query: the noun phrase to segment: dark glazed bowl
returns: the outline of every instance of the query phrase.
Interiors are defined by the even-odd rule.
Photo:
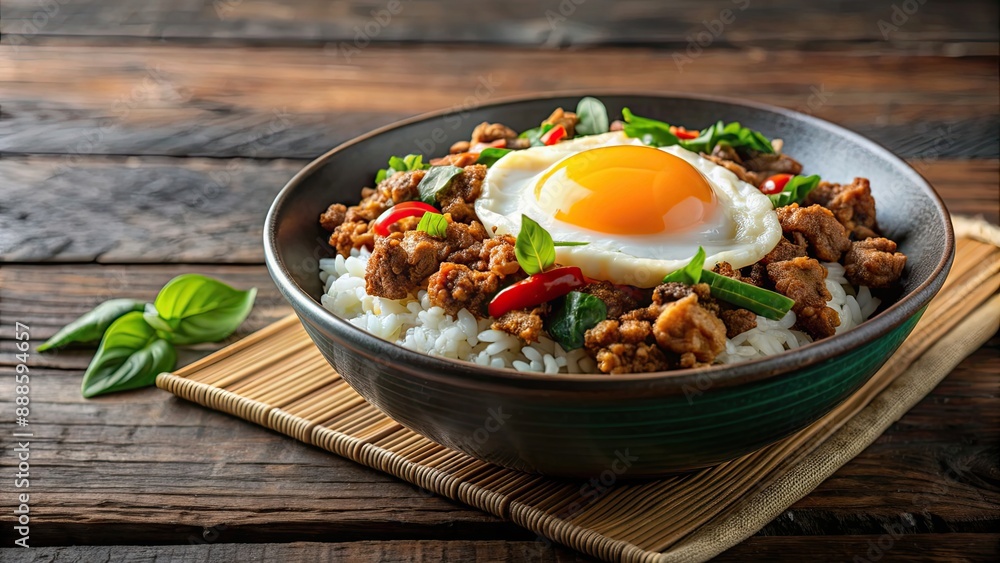
[[[267,265],[271,275],[328,361],[359,394],[403,425],[438,442],[484,460],[512,468],[558,476],[594,477],[609,469],[629,477],[654,476],[714,465],[753,451],[800,430],[834,408],[870,378],[909,334],[927,304],[941,287],[953,257],[953,234],[946,208],[927,182],[903,161],[869,140],[825,121],[775,107],[707,97],[601,94],[611,116],[627,105],[638,114],[699,128],[719,120],[738,121],[771,137],[784,138],[786,149],[812,173],[846,183],[856,176],[870,178],[882,228],[909,258],[901,297],[870,320],[846,333],[762,360],[698,370],[613,376],[524,374],[422,355],[371,335],[328,312],[319,303],[318,259],[333,254],[316,219],[331,202],[355,203],[389,156],[420,152],[426,156],[445,154],[453,142],[468,138],[473,127],[482,121],[501,122],[519,130],[535,126],[556,107],[573,108],[584,93],[502,101],[467,110],[433,113],[386,127],[337,147],[308,165],[283,188],[267,215],[264,238]]]

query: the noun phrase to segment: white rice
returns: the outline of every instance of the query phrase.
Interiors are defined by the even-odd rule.
[[[539,341],[526,346],[518,337],[490,328],[491,319],[477,319],[464,308],[455,318],[449,315],[441,308],[430,304],[426,291],[422,290],[407,299],[393,300],[368,295],[365,291],[364,273],[370,252],[354,250],[348,259],[341,256],[320,260],[320,278],[326,288],[320,302],[328,310],[375,335],[419,352],[499,368],[509,368],[524,372],[565,373],[598,373],[596,363],[582,348],[568,352],[544,334]],[[790,312],[778,322],[757,316],[757,327],[727,340],[725,350],[716,360],[722,363],[733,363],[775,354],[811,342],[809,335],[791,328],[795,323],[795,313]],[[835,263],[823,263],[829,273],[825,284],[833,297],[827,304],[840,314],[841,324],[837,329],[838,334],[863,322],[877,309],[879,302],[865,286],[855,288],[844,278],[844,266]]]

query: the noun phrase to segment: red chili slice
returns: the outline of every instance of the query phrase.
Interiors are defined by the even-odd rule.
[[[781,193],[793,175],[789,174],[777,174],[766,179],[759,188],[761,192],[767,195],[771,195]]]
[[[687,131],[684,127],[676,126],[670,126],[670,132],[680,139],[687,140],[695,139],[700,135],[700,131]]]
[[[554,145],[567,136],[567,132],[563,126],[557,125],[548,131],[540,137],[540,140],[544,145],[549,146]]]
[[[417,201],[410,201],[397,204],[389,208],[378,217],[374,223],[372,229],[375,234],[382,236],[387,236],[390,234],[389,227],[404,218],[411,217],[420,217],[429,212],[438,212],[438,210],[429,204]]]
[[[568,293],[574,289],[584,286],[586,282],[581,270],[577,267],[568,266],[553,269],[533,275],[524,280],[515,283],[499,292],[489,304],[488,311],[491,317],[498,317],[511,310],[523,309],[544,303]]]

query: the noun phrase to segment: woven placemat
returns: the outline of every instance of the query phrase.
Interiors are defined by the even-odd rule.
[[[1000,314],[1000,241],[996,228],[983,223],[955,221],[959,237],[955,264],[946,284],[902,347],[866,385],[822,420],[787,439],[739,459],[693,473],[651,481],[620,483],[605,489],[585,488],[586,483],[539,477],[491,465],[439,445],[398,425],[359,397],[324,360],[294,316],[283,319],[214,354],[175,372],[160,374],[155,384],[181,397],[242,418],[413,483],[418,486],[514,522],[545,537],[607,561],[640,562],[705,561],[751,536],[873,442],[881,433],[935,387],[962,360],[997,332]]]

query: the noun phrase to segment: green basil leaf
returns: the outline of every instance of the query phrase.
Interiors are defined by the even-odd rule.
[[[607,307],[603,300],[591,294],[573,291],[556,302],[552,311],[548,317],[548,333],[567,351],[583,347],[586,331],[607,318]]]
[[[233,333],[250,313],[255,300],[256,288],[245,291],[237,290],[217,280],[197,274],[184,274],[173,279],[162,288],[154,301],[155,310],[163,321],[170,327],[171,331],[162,331],[164,337],[176,344],[189,344],[218,341]]]
[[[659,147],[670,146],[678,144],[679,140],[670,130],[669,124],[652,119],[636,116],[626,107],[622,111],[625,122],[623,130],[628,137],[640,139],[645,144],[650,146]]]
[[[588,245],[588,242],[583,242],[561,241],[556,241],[553,243],[555,247],[566,247],[581,246]]]
[[[692,285],[699,283],[702,275],[706,254],[703,248],[700,246],[692,260],[684,267],[671,273],[664,277],[663,283],[676,282]]]
[[[694,152],[710,154],[714,148],[720,144],[726,145],[739,150],[745,155],[749,152],[770,153],[774,152],[769,140],[762,134],[749,128],[742,127],[739,122],[732,122],[725,124],[722,120],[702,130],[697,138],[689,140],[680,141],[681,146]]]
[[[550,234],[534,220],[522,214],[521,219],[521,228],[515,242],[515,255],[522,269],[530,275],[540,273],[555,263],[555,248],[553,240]]]
[[[76,319],[61,329],[45,342],[37,347],[38,352],[65,346],[71,343],[86,343],[98,341],[113,322],[120,317],[132,311],[142,311],[144,304],[140,301],[129,299],[113,299],[102,303],[89,312]]]
[[[817,187],[821,178],[817,175],[810,176],[794,176],[790,178],[781,192],[777,194],[773,194],[768,196],[775,208],[786,206],[792,203],[800,203],[805,199],[807,195]]]
[[[482,164],[489,167],[496,163],[501,158],[514,149],[510,149],[493,147],[489,147],[480,152],[476,162],[478,164]]]
[[[541,137],[547,132],[555,126],[552,124],[547,123],[520,133],[519,138],[527,138],[530,142],[530,146],[544,146],[544,144],[541,140]]]
[[[104,336],[96,353],[85,373],[81,388],[82,395],[88,398],[102,394],[148,386],[154,384],[157,374],[174,369],[176,362],[176,352],[171,344],[157,336],[154,329],[146,323],[141,313],[133,311],[119,318],[111,324]]]
[[[418,185],[418,191],[420,195],[420,199],[424,202],[432,205],[437,203],[437,199],[438,193],[449,187],[454,178],[463,172],[463,169],[452,165],[431,167]]]
[[[376,176],[375,181],[376,185],[380,183],[397,172],[403,171],[422,170],[428,169],[431,165],[423,163],[423,155],[409,154],[404,157],[394,156],[390,157],[388,162],[389,168],[379,170]]]
[[[749,310],[768,319],[779,320],[784,317],[794,304],[794,300],[778,293],[767,290],[719,274],[705,269],[702,274],[702,281],[710,286],[712,295],[718,299]]]
[[[578,120],[575,131],[578,136],[599,134],[609,132],[609,120],[606,108],[601,101],[593,97],[584,97],[579,102],[576,109],[576,113]]]
[[[428,212],[422,216],[415,230],[426,232],[433,237],[442,238],[446,236],[448,223],[446,218],[441,214]]]

